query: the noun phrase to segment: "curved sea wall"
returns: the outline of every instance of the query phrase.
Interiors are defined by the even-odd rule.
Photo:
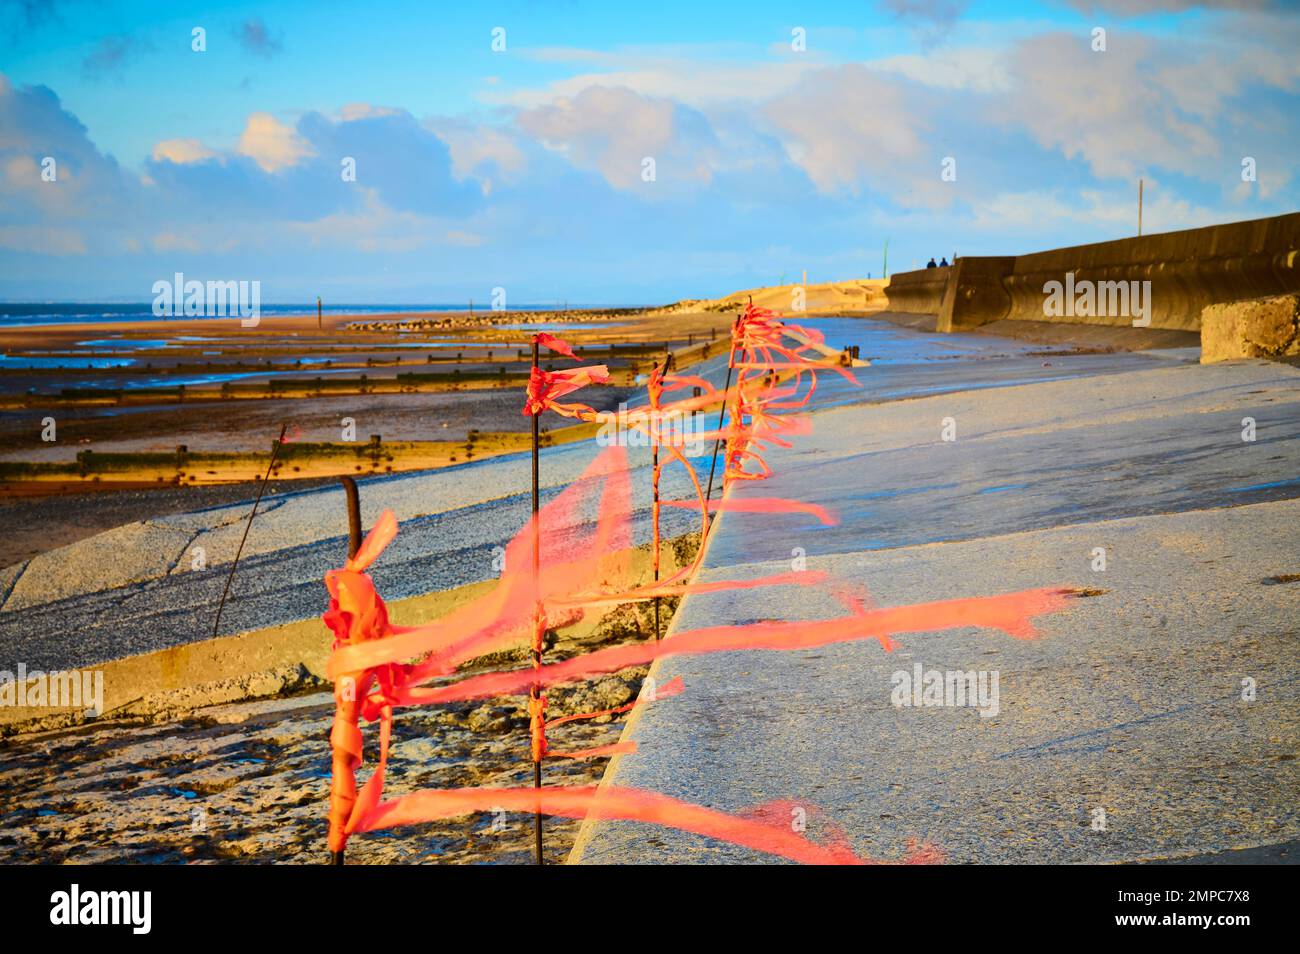
[[[938,316],[937,330],[943,332],[966,330],[1006,317],[1011,301],[1004,285],[1004,277],[1010,272],[1016,261],[1015,257],[967,257],[957,259],[952,268],[953,275],[948,284]]]
[[[919,314],[939,314],[953,266],[923,269],[891,275],[885,290],[889,311]]]
[[[1300,212],[1276,217],[1058,249],[1014,257],[964,257],[949,268],[895,274],[886,290],[891,310],[911,312],[935,306],[939,331],[961,330],[1004,319],[1126,326],[1138,321],[1142,327],[1190,331],[1199,331],[1202,309],[1212,304],[1300,291]],[[938,305],[934,306],[933,274],[943,271],[946,287]]]

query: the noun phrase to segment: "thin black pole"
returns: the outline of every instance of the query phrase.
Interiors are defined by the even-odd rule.
[[[706,511],[711,498],[711,494],[716,466],[717,455],[722,439],[722,427],[726,411],[727,397],[732,377],[734,360],[734,322],[733,324],[733,340],[729,356],[728,367],[722,402],[720,408],[717,429],[718,433],[715,439],[715,445],[712,458],[706,496]]]
[[[531,432],[532,436],[532,488],[533,550],[532,555],[535,598],[540,597],[540,544],[541,528],[539,522],[539,427],[540,409],[536,409],[532,416]],[[539,798],[538,811],[534,813],[535,863],[540,866],[544,864],[543,851],[543,832]],[[539,792],[542,786],[542,767],[540,757],[534,761],[534,786]],[[533,659],[535,670],[539,670],[542,662],[542,651],[534,634]],[[539,366],[539,345],[535,336],[532,345],[532,368],[536,371]],[[531,690],[531,699],[538,700],[541,686],[535,682]],[[539,714],[536,718],[543,719],[545,715]],[[539,605],[534,612],[541,611]]]
[[[348,476],[342,476],[341,480],[345,493],[348,517],[349,531],[348,558],[354,558],[359,549],[362,541],[360,507],[358,489],[354,479]],[[345,849],[331,853],[330,865],[345,865]]]
[[[276,458],[283,441],[287,427],[287,423],[282,425],[279,437],[273,446],[267,472],[261,483],[252,509],[250,513],[234,559],[228,574],[216,615],[213,630],[213,638],[217,637],[221,616],[239,560],[254,518],[275,463]]]

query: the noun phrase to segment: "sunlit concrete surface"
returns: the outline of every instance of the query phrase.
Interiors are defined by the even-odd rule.
[[[724,516],[710,545],[704,579],[737,578],[789,569],[800,555],[887,606],[1059,585],[1101,591],[1040,620],[1041,638],[1028,642],[977,629],[901,635],[892,655],[873,642],[786,653],[750,652],[667,660],[652,673],[661,683],[680,674],[688,691],[648,707],[628,732],[640,750],[613,763],[605,783],[642,787],[731,812],[782,799],[807,805],[810,835],[827,821],[841,827],[862,855],[898,859],[912,837],[933,843],[955,862],[1095,862],[1174,858],[1295,841],[1300,835],[1297,704],[1300,693],[1300,582],[1276,582],[1300,569],[1300,425],[1300,371],[1264,361],[1192,366],[1185,355],[1148,356],[1148,363],[1078,378],[817,412],[814,433],[768,456],[774,478],[731,493],[799,497],[839,511],[839,525],[821,529],[804,516]],[[588,863],[760,861],[766,857],[677,831],[621,822],[588,822],[574,857]],[[775,618],[827,618],[841,612],[822,592],[783,588],[688,597],[675,619],[674,630]],[[998,672],[999,712],[984,717],[971,707],[896,707],[891,700],[893,673],[922,669]],[[945,418],[955,424],[956,441],[941,440]],[[1255,421],[1255,441],[1242,440],[1246,417]],[[1097,548],[1105,550],[1105,570],[1095,570]]]

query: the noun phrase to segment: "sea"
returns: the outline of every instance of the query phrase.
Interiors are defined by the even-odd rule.
[[[167,320],[186,320],[182,318],[160,318],[154,315],[152,301],[139,303],[58,303],[46,302],[0,303],[0,328],[51,326],[72,324]],[[367,315],[440,312],[468,313],[471,307],[465,303],[453,304],[425,303],[363,304],[327,304],[322,306],[322,314]],[[313,302],[305,304],[260,304],[260,317],[316,315],[317,305]],[[556,304],[511,305],[510,312],[542,312],[557,310]],[[568,303],[569,309],[609,307],[600,305]],[[475,313],[487,313],[488,309],[476,306]]]

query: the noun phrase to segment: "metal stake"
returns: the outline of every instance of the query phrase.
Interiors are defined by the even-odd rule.
[[[532,467],[533,575],[535,598],[540,598],[540,540],[541,530],[539,520],[539,424],[540,411],[535,411],[532,417]],[[539,799],[538,811],[534,813],[535,863],[540,866],[544,864],[543,849],[543,830]],[[542,786],[542,769],[541,760],[534,760],[534,786],[539,792]],[[535,640],[533,648],[534,671],[540,670],[542,659],[541,647]],[[532,343],[532,368],[536,371],[539,366],[539,344],[535,337]],[[533,701],[540,697],[540,685],[535,682],[532,687],[530,697]],[[539,604],[535,612],[541,611]]]
[[[660,435],[658,414],[659,402],[652,394],[651,412],[652,470],[652,495],[653,551],[652,560],[654,581],[657,585],[660,578],[660,505],[659,442]],[[661,638],[660,605],[660,597],[656,595],[653,600],[654,612],[654,631],[656,642]],[[666,374],[671,358],[671,351],[665,357],[661,376]]]
[[[267,483],[274,467],[275,461],[284,438],[288,423],[282,425],[279,437],[273,446],[267,472],[259,487],[257,495],[234,559],[231,566],[219,604],[213,628],[213,638],[217,637],[221,616],[240,557]]]
[[[717,428],[718,434],[715,441],[706,495],[706,511],[711,498],[711,494],[716,466],[717,455],[722,439],[722,426],[726,411],[727,398],[733,373],[735,344],[735,323],[733,323],[733,329],[731,349],[729,354],[728,367],[722,402],[720,408]]]
[[[344,476],[340,478],[344,489],[347,507],[349,530],[348,559],[354,558],[359,549],[362,541],[360,506],[358,489],[354,479],[348,476]],[[330,865],[345,865],[345,849],[331,853]]]

